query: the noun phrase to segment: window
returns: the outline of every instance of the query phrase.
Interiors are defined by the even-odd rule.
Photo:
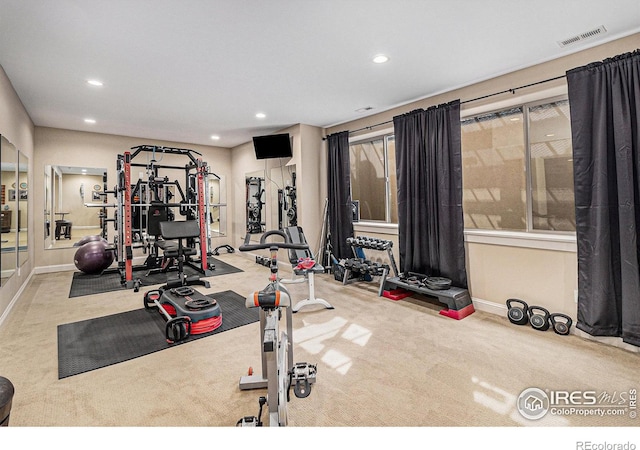
[[[359,208],[360,220],[393,223],[397,223],[397,196],[395,154],[395,141],[393,135],[386,135],[363,141],[354,142],[350,143],[350,163],[352,200],[359,202]]]
[[[485,113],[462,119],[461,125],[463,178],[463,205],[465,229],[549,232],[575,232],[571,135],[568,99],[556,99],[514,106],[503,110]],[[397,194],[394,135],[388,134],[354,141],[350,145],[350,159],[352,199],[359,202],[360,220],[397,224]]]
[[[462,121],[463,204],[465,228],[470,229],[571,232],[575,229],[571,137],[568,100],[529,104],[467,118]]]

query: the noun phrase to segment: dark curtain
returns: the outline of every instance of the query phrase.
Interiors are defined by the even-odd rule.
[[[345,131],[327,136],[328,144],[328,210],[330,242],[333,256],[340,259],[353,257],[353,252],[345,239],[354,235],[353,224],[350,182],[349,133]]]
[[[460,113],[460,101],[455,101],[425,110],[420,109],[394,118],[398,199],[399,243],[400,271],[405,272],[415,272],[428,275],[449,278],[454,286],[467,288],[467,280],[463,232],[461,142]]]
[[[640,50],[570,70],[567,74],[572,133],[578,267],[578,307],[577,328],[595,336],[617,336],[629,343],[640,347],[640,242],[638,238],[640,217]]]

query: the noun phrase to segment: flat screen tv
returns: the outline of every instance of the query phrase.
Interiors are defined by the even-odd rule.
[[[292,157],[291,139],[288,133],[260,136],[253,137],[254,148],[257,159],[286,158]]]

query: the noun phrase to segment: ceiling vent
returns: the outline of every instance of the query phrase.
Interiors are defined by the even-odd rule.
[[[604,35],[607,31],[603,25],[599,27],[579,34],[563,40],[556,43],[561,47],[565,47],[576,44],[583,41]]]

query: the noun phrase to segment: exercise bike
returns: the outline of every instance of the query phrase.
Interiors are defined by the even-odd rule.
[[[237,422],[237,426],[263,426],[262,413],[264,405],[268,405],[269,426],[287,426],[287,405],[292,387],[297,398],[307,397],[316,378],[317,366],[305,362],[293,364],[291,297],[285,287],[280,284],[278,274],[277,254],[279,249],[308,249],[308,244],[292,244],[283,231],[272,230],[263,234],[258,244],[250,244],[250,234],[246,235],[244,244],[239,247],[240,252],[264,249],[270,249],[270,272],[269,283],[264,289],[251,293],[246,299],[245,305],[247,308],[260,307],[262,374],[256,374],[250,369],[248,375],[241,378],[239,384],[240,390],[267,388],[267,397],[259,397],[259,411],[257,416],[245,416]],[[280,332],[279,324],[284,309],[287,325],[286,331]],[[269,236],[281,236],[285,242],[266,242]]]

